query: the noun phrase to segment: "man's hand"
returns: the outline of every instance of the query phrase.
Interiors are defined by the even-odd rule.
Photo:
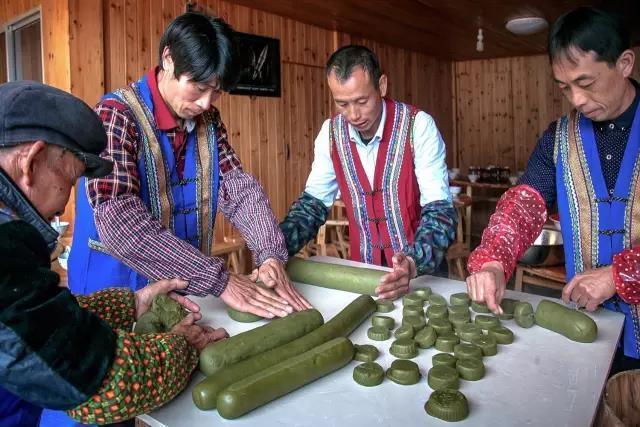
[[[616,293],[616,289],[612,273],[612,266],[589,270],[575,276],[563,289],[562,298],[565,303],[572,301],[576,302],[578,307],[584,307],[589,311],[595,311],[601,303],[612,297]]]
[[[225,329],[221,328],[215,329],[209,326],[199,325],[195,323],[202,318],[201,313],[189,313],[184,319],[172,328],[171,333],[172,333],[184,336],[187,341],[199,351],[200,351],[206,346],[211,343],[227,338],[228,334]]]
[[[286,273],[284,264],[278,260],[273,258],[269,258],[257,269],[257,278],[261,281],[268,287],[272,289],[297,311],[313,308],[308,301],[297,291]],[[252,276],[255,277],[255,270]]]
[[[500,304],[504,296],[506,287],[506,282],[504,270],[502,264],[496,261],[484,263],[480,271],[466,278],[468,294],[473,301],[481,303],[485,302],[490,311],[497,315],[503,314]]]
[[[396,253],[392,259],[392,271],[382,276],[379,285],[376,289],[376,293],[380,299],[395,299],[404,294],[409,293],[409,283],[411,279],[417,276],[417,272],[414,260],[401,253]]]
[[[150,284],[139,290],[134,293],[136,310],[136,319],[149,310],[153,300],[157,295],[166,294],[181,304],[184,308],[193,313],[199,312],[200,308],[197,304],[186,297],[171,291],[178,290],[182,290],[187,288],[188,284],[187,282],[179,279],[170,279],[168,280],[161,280]]]
[[[272,291],[259,286],[246,276],[230,273],[229,280],[226,288],[220,296],[223,302],[229,306],[239,311],[251,313],[265,318],[284,317],[293,311],[293,308],[289,305],[287,301],[277,295]]]

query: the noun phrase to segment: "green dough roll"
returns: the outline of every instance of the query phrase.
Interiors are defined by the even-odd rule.
[[[287,273],[292,281],[328,288],[361,294],[375,296],[375,290],[379,284],[381,277],[388,273],[384,271],[373,269],[355,267],[304,260],[298,257],[294,257],[289,260],[286,269]]]

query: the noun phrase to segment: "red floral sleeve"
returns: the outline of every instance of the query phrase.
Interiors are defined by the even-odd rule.
[[[518,259],[520,259],[528,247],[534,242],[547,218],[547,213],[545,201],[538,191],[527,185],[518,185],[508,190],[500,199],[486,229],[484,230],[481,243],[471,254],[468,261],[468,271],[473,274],[480,270],[485,262],[496,261],[501,262],[507,279],[513,274]]]
[[[617,293],[623,300],[629,304],[637,305],[640,304],[640,247],[636,247],[624,251],[615,255],[613,259],[612,270]]]

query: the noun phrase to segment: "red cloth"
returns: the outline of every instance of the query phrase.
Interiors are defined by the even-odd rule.
[[[612,270],[617,293],[623,300],[629,304],[637,305],[640,304],[640,247],[634,247],[615,255],[613,259]]]
[[[515,269],[517,261],[521,258],[527,248],[531,246],[540,233],[547,218],[547,213],[545,201],[538,191],[527,185],[518,185],[506,191],[497,204],[495,213],[490,217],[489,223],[483,233],[481,244],[470,254],[468,262],[468,271],[473,274],[479,271],[486,262],[499,261],[503,267],[507,281]]]

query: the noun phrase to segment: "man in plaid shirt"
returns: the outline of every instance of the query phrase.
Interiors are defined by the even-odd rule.
[[[108,146],[101,156],[114,162],[113,172],[106,177],[88,180],[79,187],[74,242],[69,261],[69,286],[75,293],[86,293],[117,284],[137,289],[153,280],[176,277],[188,281],[187,293],[200,296],[213,294],[235,309],[270,318],[311,307],[295,289],[285,273],[287,254],[285,242],[264,191],[254,177],[243,171],[238,157],[229,144],[226,130],[217,109],[212,105],[235,81],[233,30],[222,20],[197,13],[186,13],[176,18],[165,30],[159,46],[159,66],[151,70],[137,82],[106,95],[95,108],[107,133]],[[222,259],[210,256],[215,216],[218,207],[245,238],[258,266],[258,276],[270,289],[259,287],[247,277],[228,272]]]

